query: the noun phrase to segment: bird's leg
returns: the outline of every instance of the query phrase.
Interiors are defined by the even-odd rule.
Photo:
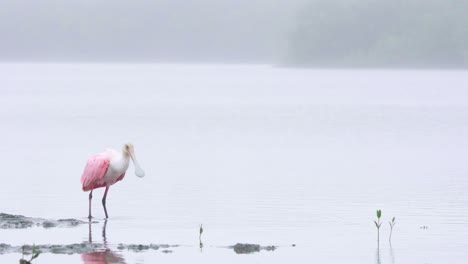
[[[91,208],[92,194],[93,190],[91,190],[89,196],[89,214],[88,219],[90,220],[92,219],[91,212]]]
[[[106,219],[108,219],[108,215],[106,207],[106,199],[109,188],[108,185],[105,190],[104,197],[103,195],[102,203],[104,208]]]

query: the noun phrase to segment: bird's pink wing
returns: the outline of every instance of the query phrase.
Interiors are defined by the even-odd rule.
[[[89,158],[81,178],[82,187],[83,191],[91,190],[95,188],[101,187],[103,186],[99,186],[102,182],[109,166],[110,160],[108,156],[102,154],[98,154]]]

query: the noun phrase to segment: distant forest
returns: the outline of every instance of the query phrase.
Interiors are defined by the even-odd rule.
[[[468,0],[311,0],[301,12],[298,17],[298,24],[292,36],[286,62],[288,64],[317,67],[429,67],[468,68]]]

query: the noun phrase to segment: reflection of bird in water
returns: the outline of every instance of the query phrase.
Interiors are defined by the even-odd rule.
[[[105,249],[105,251],[96,252],[84,254],[81,255],[84,264],[125,264],[125,259],[121,255],[114,252],[107,247],[106,229],[107,223],[107,219],[104,223],[102,233],[103,241]],[[91,223],[89,226],[89,243],[92,243],[92,238]]]
[[[124,177],[129,165],[129,160],[132,159],[135,166],[135,174],[139,177],[144,177],[144,172],[140,167],[135,156],[133,145],[129,144],[125,144],[122,152],[107,149],[105,152],[94,155],[88,159],[87,163],[81,178],[82,187],[83,191],[90,191],[89,198],[89,214],[88,218],[91,219],[91,202],[93,190],[97,188],[106,187],[102,201],[106,218],[107,220],[108,216],[106,205],[106,199],[109,187],[118,181],[121,181]]]
[[[82,254],[81,257],[83,261],[83,263],[88,264],[123,264],[125,263],[125,259],[121,256],[111,251],[106,251],[104,252],[95,252],[86,254]]]

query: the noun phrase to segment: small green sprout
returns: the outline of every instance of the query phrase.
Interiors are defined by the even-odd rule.
[[[203,233],[203,227],[201,223],[199,231],[199,243],[200,251],[202,252],[203,247],[203,243],[201,239],[201,237]]]
[[[381,214],[382,216],[381,210],[377,210],[377,218],[378,218],[376,222],[374,219],[374,222],[378,231],[378,242],[379,240],[379,234],[380,228],[382,223],[380,222]]]
[[[389,224],[391,228],[390,236],[389,237],[389,241],[391,242],[393,228],[396,223],[395,218],[394,216],[392,220],[393,221],[389,221]]]

